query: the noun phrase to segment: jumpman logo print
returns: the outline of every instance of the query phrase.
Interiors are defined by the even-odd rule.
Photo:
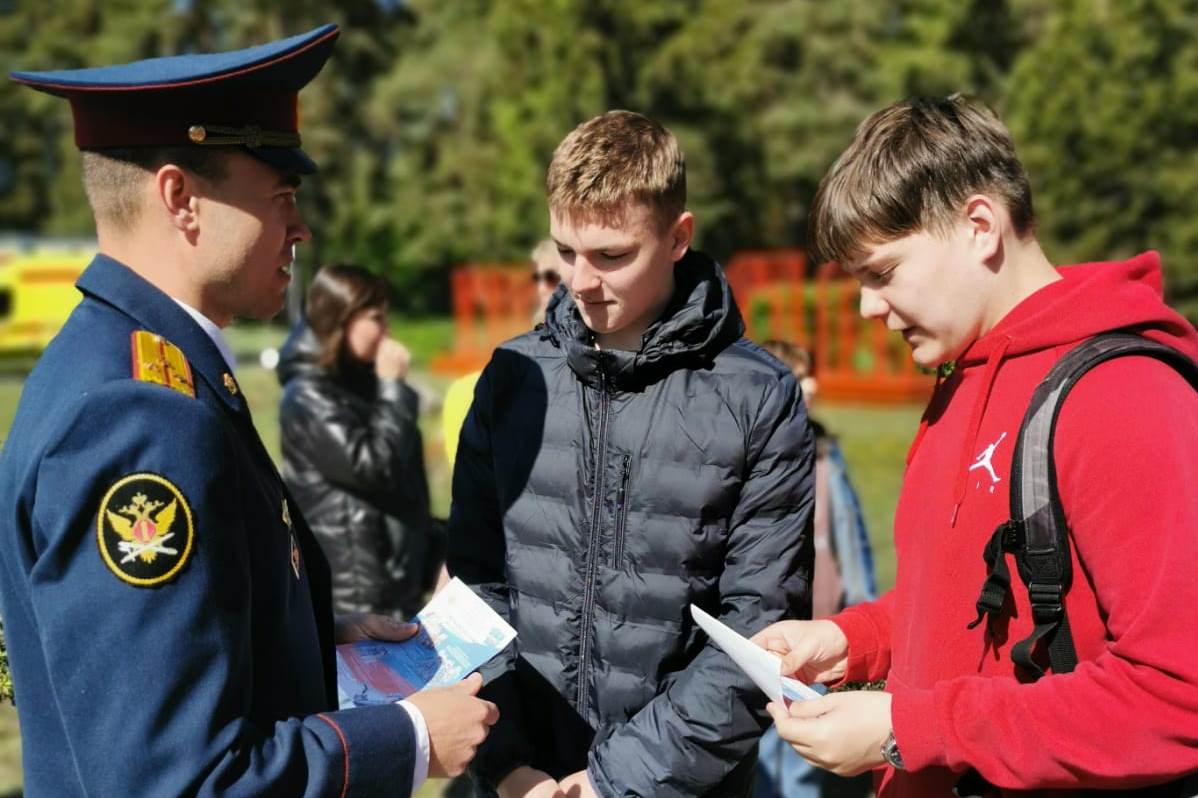
[[[1005,438],[1007,433],[1004,431],[996,441],[986,447],[977,457],[975,461],[967,470],[970,471],[981,468],[987,471],[992,481],[990,488],[992,493],[994,485],[1002,480],[995,472],[992,463],[992,458],[998,446]]]

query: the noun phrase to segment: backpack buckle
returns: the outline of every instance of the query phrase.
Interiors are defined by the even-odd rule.
[[[1041,584],[1032,582],[1028,586],[1028,591],[1034,623],[1038,625],[1058,620],[1063,614],[1062,598],[1064,590],[1060,584]]]
[[[1018,552],[1025,546],[1025,531],[1023,522],[1012,519],[1004,523],[999,527],[1001,546],[1003,551],[1008,552]]]

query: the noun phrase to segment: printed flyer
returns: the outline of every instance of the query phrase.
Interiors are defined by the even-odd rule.
[[[411,639],[399,643],[383,641],[363,641],[337,646],[338,689],[341,707],[394,703],[423,688],[447,686],[458,682],[503,650],[516,636],[515,630],[458,579],[454,577],[421,611],[413,620],[421,624],[420,632]]]

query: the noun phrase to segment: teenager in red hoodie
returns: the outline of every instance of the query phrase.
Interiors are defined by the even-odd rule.
[[[861,313],[901,332],[917,364],[929,368],[952,362],[956,366],[935,392],[911,448],[895,519],[897,585],[876,602],[854,606],[825,621],[783,621],[760,632],[754,640],[784,656],[783,672],[828,684],[885,678],[887,692],[845,692],[772,710],[780,735],[813,763],[845,775],[877,767],[878,796],[949,796],[962,773],[972,768],[1003,794],[1070,795],[1083,788],[1132,788],[1166,782],[1198,766],[1198,395],[1171,367],[1144,357],[1117,358],[1095,368],[1074,387],[1061,409],[1054,447],[1057,481],[1071,536],[1074,580],[1065,600],[1080,663],[1074,671],[1033,680],[1011,663],[1010,648],[1033,631],[1026,590],[1016,576],[1001,624],[969,627],[986,567],[981,554],[996,527],[1009,517],[1009,478],[1014,443],[1033,390],[1063,353],[1097,332],[1129,328],[1198,359],[1198,337],[1192,327],[1163,303],[1159,257],[1152,251],[1125,261],[1053,267],[1037,244],[1029,184],[1006,129],[990,111],[957,97],[899,103],[868,118],[822,182],[811,214],[816,253],[840,262],[861,284]]]

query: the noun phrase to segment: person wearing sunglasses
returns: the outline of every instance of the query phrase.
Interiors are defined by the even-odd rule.
[[[536,289],[538,303],[536,312],[534,316],[535,323],[542,323],[545,311],[550,299],[562,280],[557,270],[558,255],[555,244],[551,239],[546,238],[539,242],[531,253],[532,266],[531,279]]]
[[[451,468],[454,463],[460,431],[473,399],[474,388],[482,371],[473,371],[455,380],[447,390],[442,409],[442,428],[447,460]],[[533,326],[543,322],[546,307],[560,284],[561,278],[557,269],[558,255],[556,246],[550,238],[544,238],[530,252],[531,267],[530,278],[536,289],[537,305],[533,317]]]

